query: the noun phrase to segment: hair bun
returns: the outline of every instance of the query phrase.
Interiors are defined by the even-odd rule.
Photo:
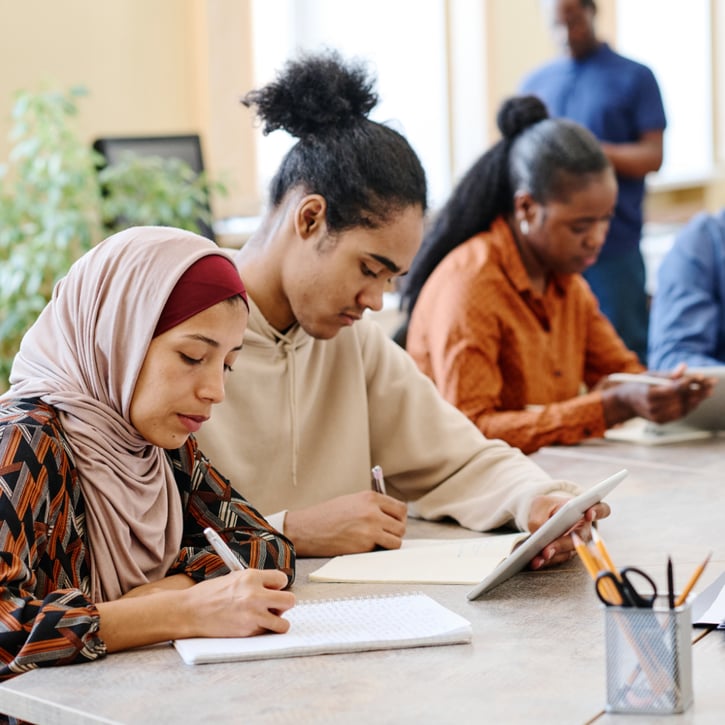
[[[267,134],[281,128],[298,138],[322,134],[336,128],[348,127],[365,119],[370,111],[378,103],[378,96],[373,90],[375,79],[371,77],[362,61],[352,61],[345,63],[336,51],[327,51],[319,54],[304,55],[295,60],[288,61],[279,73],[275,81],[260,89],[249,92],[241,101],[246,106],[256,105],[259,118],[263,121],[263,132]]]
[[[549,114],[544,104],[538,97],[531,95],[522,95],[507,99],[502,105],[497,115],[497,125],[504,138],[509,140],[514,138],[527,128],[545,119],[549,118]]]

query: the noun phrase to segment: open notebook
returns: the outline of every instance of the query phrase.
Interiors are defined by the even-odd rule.
[[[649,445],[660,445],[709,438],[719,431],[725,430],[725,366],[689,368],[688,373],[699,374],[716,379],[716,383],[711,395],[686,416],[677,421],[660,425],[638,417],[605,431],[605,438],[613,440]]]
[[[609,440],[652,446],[669,444],[709,438],[713,436],[713,432],[695,428],[676,422],[665,424],[657,424],[641,418],[634,418],[622,424],[610,429],[605,432],[605,438]]]
[[[331,559],[309,575],[309,580],[316,582],[342,582],[470,584],[478,583],[484,575],[496,567],[526,535],[519,532],[511,534],[498,534],[473,538],[440,540],[422,539],[405,539],[400,549],[378,551],[337,556]]]
[[[266,634],[245,638],[196,638],[175,640],[174,645],[186,664],[199,664],[400,648],[453,644],[471,642],[472,629],[469,621],[422,593],[401,594],[328,600],[302,601],[283,615],[290,621],[289,631],[283,634]]]
[[[710,585],[695,598],[692,604],[692,622],[694,627],[714,627],[722,628],[725,621],[725,571]]]

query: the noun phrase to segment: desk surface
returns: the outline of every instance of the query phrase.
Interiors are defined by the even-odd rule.
[[[301,560],[294,590],[300,600],[421,589],[473,622],[472,644],[213,665],[186,666],[170,644],[117,654],[96,663],[32,671],[0,685],[0,710],[43,723],[165,723],[169,722],[339,723],[503,722],[512,723],[610,723],[625,716],[604,715],[605,679],[603,616],[587,575],[577,559],[553,571],[520,573],[477,602],[465,599],[469,586],[308,583],[308,573],[321,566],[322,560]],[[642,564],[664,588],[666,556],[672,554],[678,583],[682,583],[710,550],[714,556],[697,589],[702,589],[725,569],[721,464],[725,442],[719,439],[677,446],[649,455],[631,445],[607,442],[566,449],[546,449],[533,456],[549,473],[591,485],[625,465],[631,474],[608,498],[614,513],[599,526],[617,564]],[[662,722],[712,723],[723,721],[722,671],[725,664],[725,634],[712,631],[693,647],[695,704],[684,715],[661,718]],[[410,521],[409,534],[414,537],[470,537],[472,532],[450,525]]]

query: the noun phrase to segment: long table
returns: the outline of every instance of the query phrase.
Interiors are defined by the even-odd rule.
[[[196,666],[186,666],[169,643],[113,655],[95,663],[31,671],[0,685],[0,711],[35,722],[59,724],[108,723],[470,723],[609,723],[629,718],[605,713],[605,659],[603,613],[590,579],[577,559],[553,570],[520,573],[477,601],[467,601],[468,585],[332,584],[308,582],[308,575],[325,560],[300,560],[294,590],[299,600],[381,594],[416,589],[424,592],[473,622],[472,644]],[[725,455],[725,439],[720,438],[660,448],[645,448],[607,441],[594,441],[570,448],[546,448],[532,456],[548,473],[588,486],[626,466],[630,476],[607,498],[614,513],[598,526],[617,565],[638,565],[647,570],[664,590],[666,557],[671,554],[680,586],[709,551],[713,557],[697,588],[701,590],[725,569],[722,462]],[[683,715],[638,718],[637,722],[721,723],[725,706],[722,683],[725,660],[725,633],[692,631],[702,638],[693,645],[694,705]],[[472,532],[450,524],[410,521],[408,535],[414,538],[470,538]]]

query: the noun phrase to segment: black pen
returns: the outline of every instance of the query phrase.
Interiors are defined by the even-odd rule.
[[[671,557],[668,556],[667,569],[668,600],[670,610],[675,608],[675,599],[674,582],[673,567]]]

